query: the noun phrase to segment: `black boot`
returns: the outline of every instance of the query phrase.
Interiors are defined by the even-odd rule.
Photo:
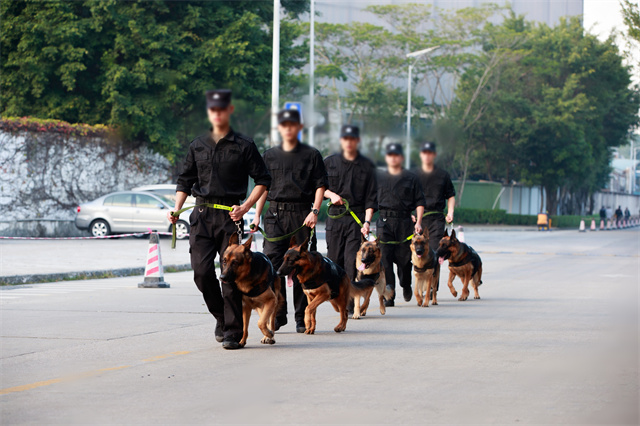
[[[222,324],[219,320],[216,325],[214,335],[215,333],[215,338],[217,342],[223,342],[224,339],[223,326]]]

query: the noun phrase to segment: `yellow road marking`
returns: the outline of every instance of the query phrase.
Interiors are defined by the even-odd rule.
[[[71,381],[96,376],[104,372],[115,371],[132,367],[134,365],[126,365],[100,369],[58,378],[8,388],[0,389],[0,395],[8,394],[26,391],[33,389],[58,383]],[[157,356],[141,360],[145,363],[151,362],[175,356],[188,354],[191,351],[180,351],[176,352],[173,352],[169,354]]]
[[[149,358],[142,360],[145,362],[151,362],[162,359],[168,358],[173,356],[180,355],[188,354],[190,352],[188,351],[181,351],[177,352],[173,352],[169,354],[156,356],[154,357]]]

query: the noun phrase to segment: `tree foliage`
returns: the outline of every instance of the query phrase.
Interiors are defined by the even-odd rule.
[[[268,105],[271,77],[271,44],[272,3],[248,1],[153,1],[88,0],[75,2],[61,1],[46,2],[22,0],[0,2],[2,80],[0,84],[0,113],[4,116],[30,116],[93,124],[100,123],[117,127],[126,140],[145,143],[173,160],[184,148],[185,142],[203,129],[204,91],[214,87],[227,87],[234,90],[235,96],[257,105]],[[283,74],[301,65],[301,50],[292,41],[300,35],[290,21],[284,20],[282,26],[281,53]],[[307,10],[308,2],[288,0],[281,2],[291,17]]]
[[[505,67],[500,74],[500,89],[493,93],[491,84],[479,96],[484,99],[471,108],[476,111],[485,106],[484,114],[475,122],[467,124],[467,99],[473,96],[483,68],[476,70],[472,67],[467,70],[457,90],[457,99],[450,118],[455,121],[464,132],[466,155],[472,152],[473,173],[496,180],[517,180],[544,187],[549,211],[554,212],[559,202],[561,212],[578,212],[593,192],[604,186],[609,174],[610,148],[624,144],[629,131],[638,121],[637,113],[640,102],[637,90],[630,87],[630,69],[624,65],[612,38],[602,43],[593,35],[585,32],[578,18],[563,20],[555,27],[526,25],[522,18],[513,17],[501,24],[528,35],[518,54],[519,59]],[[489,54],[495,47],[487,45],[483,54]]]

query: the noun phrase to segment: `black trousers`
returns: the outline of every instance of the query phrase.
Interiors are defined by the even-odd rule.
[[[437,250],[440,241],[444,235],[446,225],[445,216],[442,214],[434,214],[423,217],[422,222],[422,226],[423,230],[428,230],[429,246],[432,250]],[[437,284],[436,289],[437,291],[439,288],[439,276]]]
[[[264,231],[268,237],[278,237],[289,233],[300,227],[309,213],[310,209],[291,211],[278,210],[271,205],[264,216]],[[278,270],[283,262],[284,256],[290,245],[290,239],[286,239],[281,241],[271,242],[264,240],[263,251],[270,259],[275,269]],[[293,297],[293,301],[295,312],[294,318],[297,324],[304,323],[304,316],[305,310],[308,304],[307,299],[297,279],[294,276]],[[281,285],[281,292],[284,302],[280,310],[277,312],[276,317],[281,325],[286,321],[288,310],[287,305],[286,284]],[[295,234],[297,244],[301,243],[310,235],[310,229],[305,227]],[[316,251],[317,247],[317,240],[314,232],[310,245],[310,251]]]
[[[223,283],[221,287],[216,275],[215,260],[217,254],[221,258],[228,245],[230,236],[238,231],[237,224],[230,219],[228,211],[203,207],[195,207],[190,216],[190,245],[191,263],[194,273],[194,280],[204,299],[209,311],[223,327],[224,339],[241,340],[243,332],[242,303],[242,294],[237,288],[235,283]],[[240,224],[241,230],[244,224]]]
[[[334,219],[328,218],[326,224],[327,257],[345,270],[349,278],[354,282],[356,278],[356,258],[362,239],[361,228],[351,215],[352,214],[348,214],[338,219]],[[364,223],[364,212],[356,212],[359,219]]]
[[[398,244],[381,244],[381,250],[382,264],[385,271],[386,284],[395,290],[395,274],[392,265],[397,264],[399,283],[401,287],[411,287],[412,275],[411,271],[412,267],[411,260],[410,242],[406,241]],[[405,239],[414,232],[414,225],[411,217],[401,218],[386,218],[380,217],[376,223],[377,229],[377,233],[381,242],[388,241],[401,241]]]

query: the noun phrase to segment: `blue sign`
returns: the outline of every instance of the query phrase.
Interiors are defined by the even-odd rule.
[[[302,107],[302,103],[298,102],[286,102],[284,106],[285,110],[298,110],[300,114],[301,120],[304,123]],[[300,141],[302,141],[302,137],[303,133],[301,130],[298,135],[299,142]]]

